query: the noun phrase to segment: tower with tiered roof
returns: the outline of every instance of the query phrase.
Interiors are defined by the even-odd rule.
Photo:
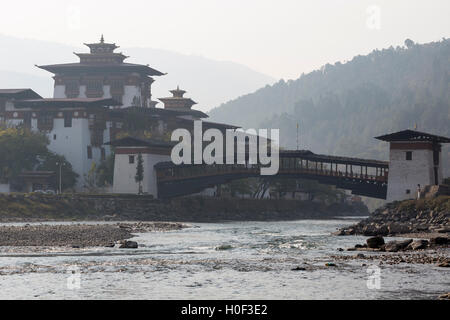
[[[185,98],[186,91],[182,90],[181,90],[178,85],[177,89],[170,91],[171,92],[173,96],[172,97],[160,98],[158,99],[164,104],[164,108],[170,110],[175,110],[182,111],[191,110],[192,107],[197,104],[196,102],[189,98]]]
[[[106,43],[102,34],[102,36],[99,43],[85,44],[90,49],[90,53],[75,53],[81,60],[77,63],[73,63],[39,66],[38,67],[54,74],[55,83],[54,90],[54,98],[112,98],[123,105],[121,107],[154,107],[156,102],[152,101],[151,85],[154,81],[153,77],[165,75],[162,73],[146,65],[133,64],[124,62],[128,57],[121,53],[114,52],[120,47],[113,43]]]

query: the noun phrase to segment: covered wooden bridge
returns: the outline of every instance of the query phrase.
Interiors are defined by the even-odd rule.
[[[334,185],[339,188],[351,190],[353,194],[386,200],[389,163],[384,161],[370,160],[314,154],[310,151],[280,151],[280,168],[278,174],[274,176],[266,176],[266,178],[312,179],[324,184]],[[169,198],[198,193],[206,188],[226,183],[234,180],[252,177],[260,177],[261,166],[248,164],[236,165],[176,165],[171,162],[162,162],[155,166],[157,176],[158,198]]]

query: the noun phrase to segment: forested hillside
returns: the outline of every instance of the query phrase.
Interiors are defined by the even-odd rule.
[[[281,128],[281,145],[290,148],[296,148],[296,125],[300,124],[300,147],[318,153],[325,153],[372,158],[387,159],[387,145],[374,139],[378,135],[415,127],[419,130],[446,136],[450,136],[450,40],[444,38],[442,41],[425,44],[415,44],[410,40],[405,41],[405,47],[400,47],[374,51],[366,56],[357,56],[352,61],[345,63],[328,64],[321,69],[302,76],[297,80],[285,82],[281,81],[272,86],[267,86],[254,93],[229,102],[212,111],[211,116],[213,120],[241,125],[245,127],[268,128]],[[450,162],[449,148],[445,147],[445,158]],[[450,176],[450,165],[447,163],[446,174]]]

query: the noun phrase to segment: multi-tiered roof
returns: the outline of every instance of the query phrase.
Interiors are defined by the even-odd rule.
[[[80,63],[73,63],[37,66],[40,68],[55,74],[61,74],[87,72],[113,72],[117,71],[122,72],[135,72],[143,75],[152,76],[160,76],[164,75],[163,73],[146,65],[133,64],[124,62],[128,57],[120,53],[113,52],[119,48],[116,44],[110,43],[106,43],[103,36],[102,36],[99,43],[85,44],[86,46],[90,48],[90,53],[75,53],[80,59]]]
[[[187,91],[181,90],[178,86],[176,90],[169,91],[171,92],[173,96],[171,97],[163,98],[159,98],[159,100],[163,102],[165,107],[165,109],[178,110],[190,110],[193,106],[197,104],[196,102],[189,98],[185,98],[184,95]]]

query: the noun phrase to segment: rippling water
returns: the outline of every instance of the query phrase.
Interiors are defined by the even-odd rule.
[[[325,267],[325,263],[332,262],[330,255],[354,255],[355,253],[337,252],[337,248],[346,248],[365,241],[364,237],[337,237],[330,235],[337,228],[353,224],[354,220],[306,220],[291,222],[256,222],[209,224],[194,224],[196,227],[173,232],[140,234],[135,240],[142,246],[137,250],[126,250],[103,248],[73,249],[49,248],[0,248],[0,299],[7,299],[418,299],[433,299],[450,290],[449,272],[431,265],[418,265],[402,264],[395,266],[381,265],[381,290],[368,290],[367,262],[362,260],[336,262],[337,267]],[[304,271],[291,271],[297,267],[303,267]]]

